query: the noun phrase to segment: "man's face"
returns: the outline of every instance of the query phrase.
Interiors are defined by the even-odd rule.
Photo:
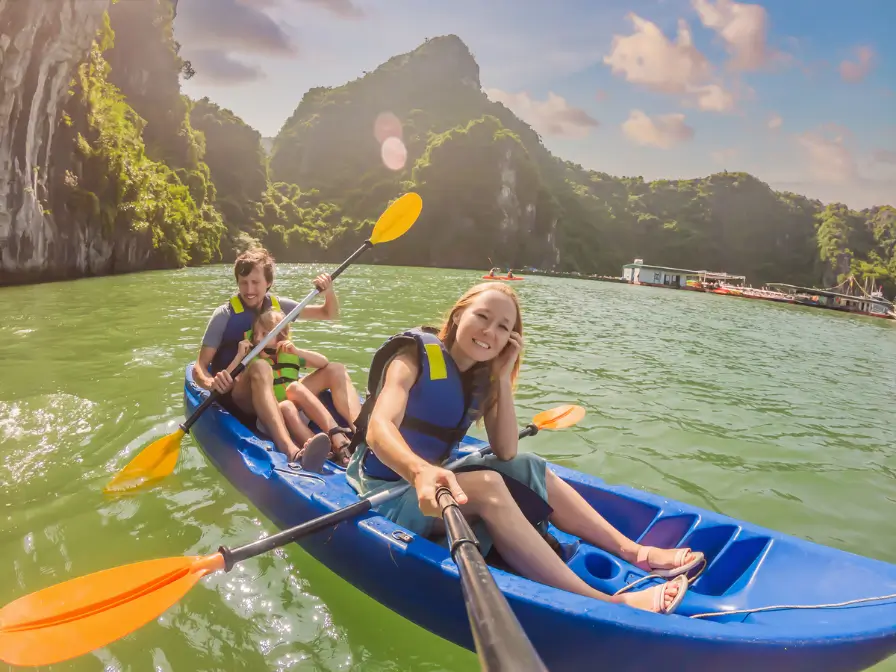
[[[267,281],[264,275],[263,267],[259,265],[254,267],[248,275],[238,277],[238,285],[239,293],[245,306],[254,309],[258,309],[261,305],[268,288]]]

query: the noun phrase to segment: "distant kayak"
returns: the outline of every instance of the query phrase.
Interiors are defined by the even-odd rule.
[[[494,280],[513,281],[521,281],[525,278],[514,276],[515,277],[502,276],[498,276],[482,275],[482,279]]]

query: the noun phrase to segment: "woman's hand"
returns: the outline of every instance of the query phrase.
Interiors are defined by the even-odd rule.
[[[522,349],[523,341],[521,334],[513,331],[506,345],[497,358],[497,366],[499,379],[509,380],[515,364],[518,359]]]
[[[416,491],[420,510],[424,515],[432,517],[441,517],[441,510],[436,497],[437,490],[442,486],[447,487],[458,504],[463,506],[467,501],[467,497],[457,482],[455,474],[451,471],[437,466],[430,465],[419,471],[412,484]]]

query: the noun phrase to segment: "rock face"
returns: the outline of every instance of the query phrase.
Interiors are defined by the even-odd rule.
[[[63,235],[51,209],[50,161],[68,87],[77,66],[87,52],[111,0],[0,0],[0,285],[40,278],[82,275],[88,258],[86,236]]]
[[[275,140],[270,164],[272,179],[314,189],[357,220],[385,207],[387,200],[409,189],[418,190],[425,204],[419,222],[407,236],[374,255],[377,260],[389,263],[481,268],[554,265],[558,252],[556,232],[558,219],[544,203],[549,192],[540,175],[540,163],[549,171],[554,170],[554,161],[532,129],[503,106],[489,100],[481,88],[478,65],[464,42],[453,34],[430,39],[409,53],[397,55],[365,75],[340,87],[311,89],[304,97]],[[408,159],[397,171],[384,165],[380,139],[391,133],[401,137]]]

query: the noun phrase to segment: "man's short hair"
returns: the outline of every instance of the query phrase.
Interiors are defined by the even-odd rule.
[[[265,278],[269,285],[273,284],[274,274],[274,259],[266,249],[262,248],[252,248],[240,254],[236,259],[234,265],[234,276],[238,281],[240,276],[246,276],[252,272],[252,270],[258,266],[262,266]]]

